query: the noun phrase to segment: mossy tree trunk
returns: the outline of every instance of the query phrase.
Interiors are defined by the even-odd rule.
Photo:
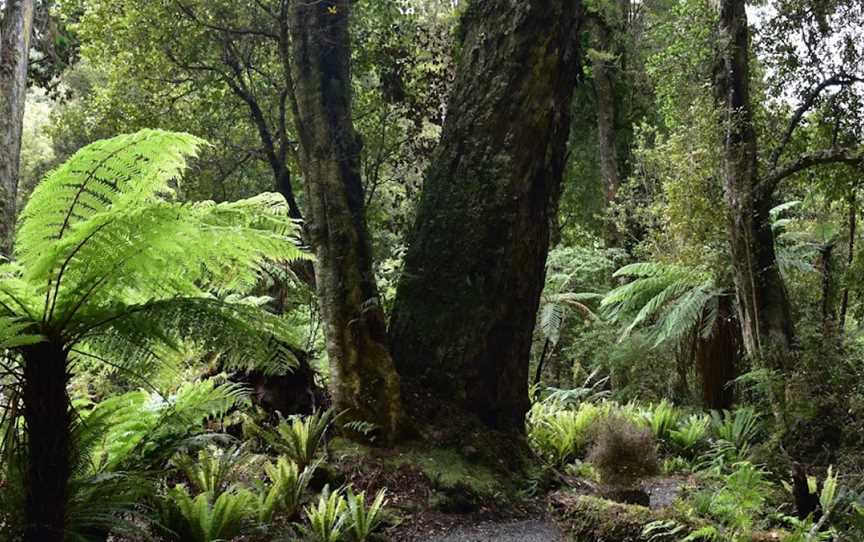
[[[773,191],[759,179],[757,137],[754,125],[751,101],[749,61],[750,57],[749,30],[744,0],[722,0],[720,4],[718,61],[715,68],[714,91],[720,117],[720,129],[725,138],[721,154],[724,193],[729,215],[728,227],[735,288],[744,346],[748,356],[780,376],[784,375],[796,356],[794,329],[789,299],[778,265],[770,215],[773,204]],[[784,398],[782,387],[772,386],[772,401],[776,417],[782,418]]]
[[[66,350],[61,345],[50,342],[43,342],[24,349],[23,390],[24,417],[27,430],[25,485],[25,542],[62,542],[65,538],[67,491],[68,482],[71,472],[71,455],[72,451],[71,432],[72,415],[67,390],[68,379]]]
[[[322,0],[314,2],[293,2],[289,8],[288,25],[292,46],[291,84],[295,121],[300,142],[300,160],[307,196],[308,231],[316,254],[316,282],[325,329],[327,351],[330,361],[333,398],[336,410],[349,410],[346,420],[361,420],[374,423],[386,441],[394,436],[401,414],[399,381],[387,346],[386,325],[372,268],[371,246],[366,225],[359,161],[362,143],[353,125],[350,62],[351,54],[349,30],[350,0]]]
[[[581,6],[577,0],[490,0],[470,3],[463,17],[461,54],[441,140],[427,176],[396,299],[391,326],[391,344],[401,377],[419,392],[417,402],[430,393],[440,400],[462,405],[492,427],[521,431],[528,404],[528,371],[531,342],[542,287],[550,234],[550,215],[559,197],[577,63],[576,38]]]
[[[8,0],[0,15],[0,255],[11,255],[16,211],[23,117],[26,97],[26,86],[29,54],[34,13],[34,0]]]
[[[605,22],[601,21],[595,24],[598,50],[592,59],[592,72],[597,105],[598,156],[604,192],[604,204],[607,209],[616,201],[620,183],[620,171],[617,148],[616,123],[616,86],[613,74],[615,67],[614,60],[609,58],[616,53],[612,49],[612,31]],[[610,222],[605,233],[608,246],[620,246],[623,239],[615,224]]]

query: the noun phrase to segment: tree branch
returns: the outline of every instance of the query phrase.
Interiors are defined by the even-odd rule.
[[[820,94],[826,89],[833,86],[845,86],[864,82],[862,78],[846,74],[834,74],[821,82],[811,89],[805,96],[801,104],[794,113],[779,143],[772,153],[769,162],[769,167],[772,171],[777,169],[778,163],[781,156],[804,116],[813,106]]]
[[[774,168],[763,180],[760,188],[768,193],[773,192],[780,181],[794,174],[814,166],[838,163],[843,163],[854,166],[864,165],[864,148],[853,149],[849,148],[831,148],[820,151],[803,155],[796,160],[778,168]]]

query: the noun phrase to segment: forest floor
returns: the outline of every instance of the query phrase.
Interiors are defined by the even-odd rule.
[[[546,520],[522,520],[524,521],[494,522],[488,522],[470,527],[459,528],[442,535],[435,535],[425,538],[422,542],[565,542],[565,535],[553,522]]]

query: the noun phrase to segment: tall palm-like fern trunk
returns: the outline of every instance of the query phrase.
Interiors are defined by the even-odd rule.
[[[744,345],[747,353],[753,360],[781,376],[793,365],[796,355],[795,336],[789,299],[778,265],[770,217],[773,193],[760,181],[757,154],[758,148],[751,103],[749,61],[750,56],[749,31],[744,0],[721,0],[720,5],[719,34],[719,49],[715,71],[714,90],[721,121],[720,127],[725,138],[722,154],[724,192],[729,214],[728,228],[735,287]],[[783,385],[777,381],[771,391],[775,417],[782,423],[785,403]]]
[[[67,352],[59,345],[49,342],[44,342],[25,348],[24,353],[24,385],[23,389],[24,417],[27,427],[27,453],[25,509],[26,526],[24,536],[25,542],[62,542],[64,538],[66,511],[67,485],[70,474],[71,438],[71,414],[68,393]]]
[[[380,303],[372,265],[371,245],[366,223],[359,159],[362,143],[353,125],[350,63],[351,53],[349,30],[350,0],[324,0],[292,3],[288,17],[292,48],[292,79],[294,115],[300,142],[300,159],[307,195],[308,230],[316,253],[316,285],[325,326],[327,350],[330,361],[332,390],[336,409],[349,411],[343,420],[359,420],[375,423],[385,440],[395,435],[401,414],[399,379],[387,346],[385,317]]]
[[[11,255],[15,219],[22,131],[29,54],[34,12],[34,0],[8,0],[0,15],[0,254]]]
[[[529,353],[544,276],[550,237],[550,217],[559,198],[577,64],[576,37],[580,6],[578,0],[490,0],[470,3],[461,23],[465,38],[441,140],[432,165],[428,172],[397,295],[391,327],[391,345],[401,377],[412,384],[410,404],[424,410],[431,397],[465,407],[493,427],[522,432],[525,413],[529,405],[528,384]]]

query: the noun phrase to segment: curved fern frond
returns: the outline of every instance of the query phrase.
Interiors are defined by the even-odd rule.
[[[710,274],[703,270],[654,262],[632,264],[621,268],[614,274],[619,277],[634,277],[632,281],[610,291],[601,302],[601,307],[611,320],[627,324],[621,335],[621,339],[628,337],[636,328],[650,326],[650,337],[655,347],[667,342],[679,340],[695,329],[703,336],[707,336],[713,328],[717,310],[717,297],[723,293],[722,289],[716,288]]]
[[[152,200],[158,196],[172,193],[169,183],[186,168],[186,158],[196,156],[199,149],[207,143],[189,134],[150,129],[95,142],[81,149],[62,165],[50,173],[35,189],[22,214],[15,247],[16,259],[27,268],[37,267],[36,262],[42,259],[41,267],[50,267],[50,260],[57,259],[52,247],[58,242],[70,237],[79,241],[87,237],[98,224],[87,224],[91,219],[111,208],[127,208]]]

